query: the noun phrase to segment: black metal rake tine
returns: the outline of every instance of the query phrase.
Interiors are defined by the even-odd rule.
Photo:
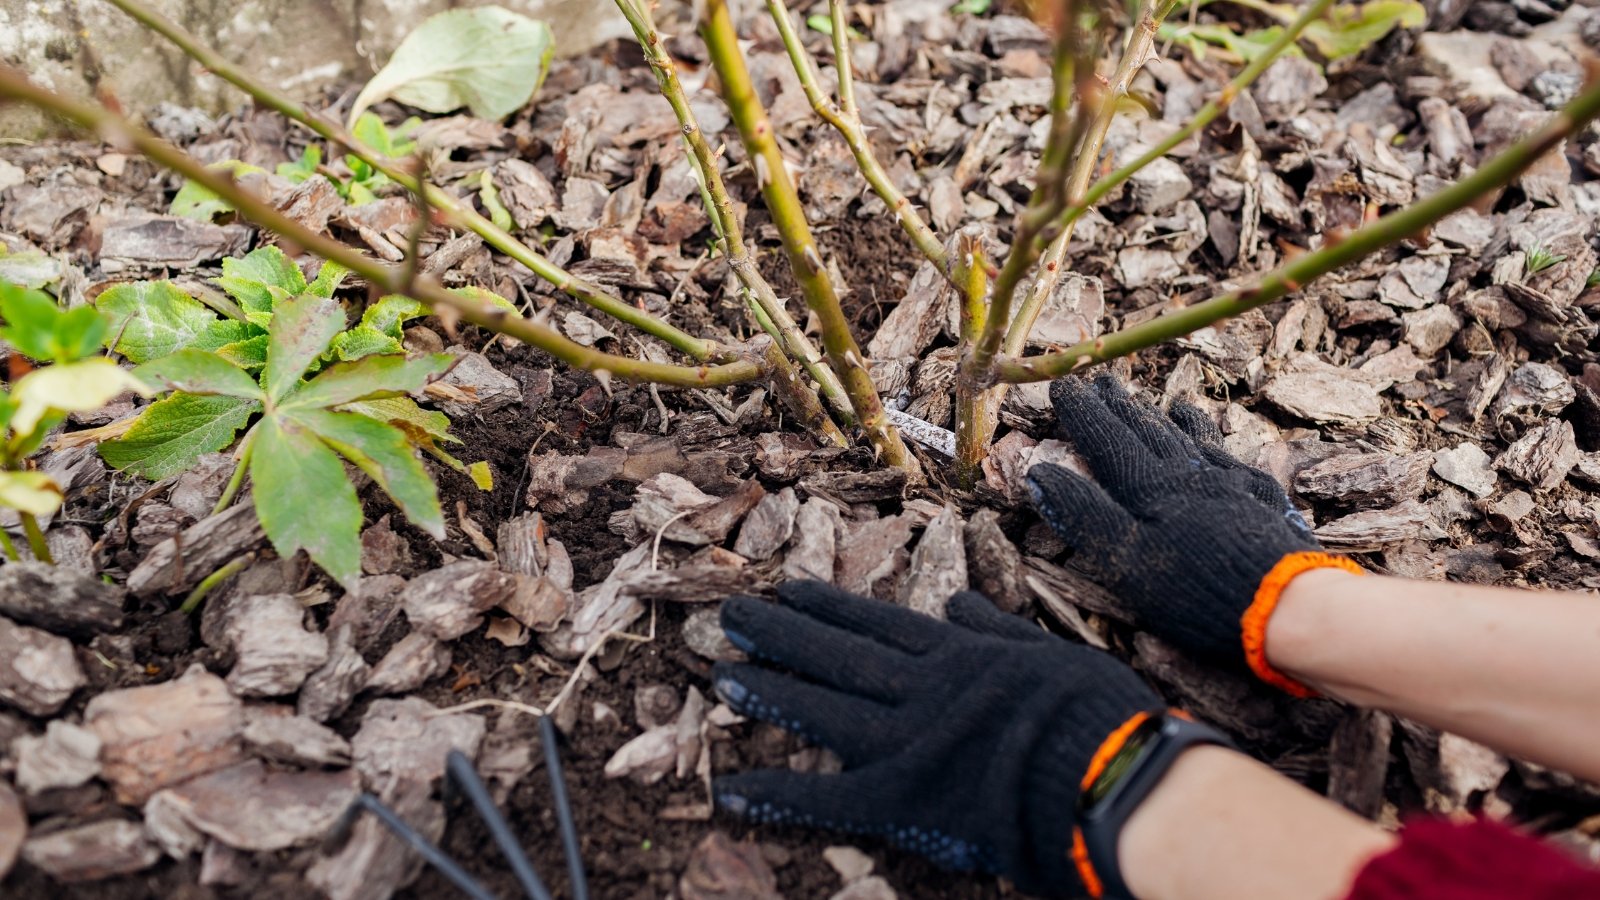
[[[463,793],[500,848],[525,893],[533,900],[553,900],[552,895],[538,876],[526,854],[501,813],[493,802],[485,785],[468,758],[458,750],[451,750],[447,757],[447,773],[452,784]]]
[[[557,743],[558,737],[553,721],[549,715],[539,717],[540,737],[571,883],[571,900],[588,900],[588,891],[577,830],[561,765]]]
[[[371,793],[362,793],[351,806],[352,811],[365,810],[373,815],[394,834],[408,844],[450,881],[473,900],[499,900],[471,875],[442,850],[410,826],[396,813]]]

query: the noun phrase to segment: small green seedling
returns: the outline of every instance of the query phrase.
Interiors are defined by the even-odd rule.
[[[1301,40],[1313,47],[1324,60],[1331,61],[1359,54],[1397,28],[1415,28],[1427,19],[1423,4],[1409,0],[1370,0],[1363,3],[1341,3],[1331,9],[1326,19],[1313,22],[1304,29]],[[1301,10],[1294,4],[1269,2],[1265,0],[1228,0],[1233,4],[1260,12],[1279,24],[1267,28],[1242,31],[1229,24],[1190,23],[1177,13],[1185,8],[1208,6],[1216,0],[1191,0],[1185,3],[1159,27],[1158,38],[1182,45],[1198,58],[1205,58],[1208,48],[1222,51],[1218,54],[1230,62],[1251,62],[1269,49],[1282,33],[1283,28],[1296,20]]]
[[[1547,269],[1566,260],[1567,256],[1552,253],[1541,245],[1536,245],[1526,250],[1525,263],[1525,271],[1527,275],[1532,275]]]
[[[233,205],[203,186],[187,178],[169,204],[169,214],[208,222],[215,220],[217,216],[234,211]],[[249,174],[264,174],[265,169],[237,160],[227,160],[207,166],[211,169],[228,173],[236,179]]]
[[[417,527],[442,538],[444,525],[436,488],[416,451],[432,438],[427,428],[406,421],[411,409],[424,421],[429,417],[406,397],[446,371],[454,360],[447,353],[409,357],[398,354],[369,355],[319,368],[347,323],[339,301],[307,291],[274,303],[266,335],[263,364],[257,370],[211,350],[188,347],[141,365],[134,373],[147,383],[173,392],[146,409],[123,439],[101,444],[101,454],[116,467],[149,475],[186,469],[200,454],[226,447],[253,418],[236,451],[237,469],[218,508],[228,505],[247,474],[253,484],[255,512],[274,547],[285,557],[302,549],[339,583],[349,589],[359,576],[361,507],[341,457],[369,475]],[[384,412],[399,401],[401,413]]]
[[[107,333],[107,322],[94,308],[85,306],[62,310],[47,293],[0,281],[0,335],[13,353],[11,371],[23,373],[12,382],[9,391],[0,388],[0,506],[17,512],[36,560],[52,561],[37,518],[54,514],[64,499],[60,486],[45,473],[27,468],[27,458],[39,449],[47,435],[71,413],[96,410],[117,395],[131,390],[148,396],[151,392],[140,380],[105,356],[96,355]],[[19,558],[8,534],[0,528],[0,548],[12,561]],[[35,369],[22,359],[43,364]]]
[[[356,156],[347,154],[343,160],[350,173],[350,178],[341,178],[323,168],[323,148],[312,143],[304,149],[298,160],[278,164],[276,174],[298,184],[318,174],[323,174],[333,182],[338,192],[350,205],[359,206],[376,200],[380,191],[393,181]],[[357,138],[386,157],[392,159],[408,156],[416,151],[417,143],[409,137],[421,124],[420,118],[411,117],[392,129],[374,113],[364,112],[355,121],[352,132]]]

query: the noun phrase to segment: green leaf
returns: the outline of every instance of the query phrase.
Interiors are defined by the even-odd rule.
[[[102,458],[113,467],[154,481],[163,479],[191,468],[201,455],[221,450],[233,443],[236,434],[261,407],[259,402],[232,397],[177,393],[149,405],[121,439],[100,443],[99,450]]]
[[[491,170],[485,168],[479,177],[480,193],[480,199],[485,209],[489,212],[491,220],[501,230],[509,232],[514,230],[515,223],[509,211],[500,201],[497,189],[493,181]]]
[[[954,14],[960,14],[981,15],[987,12],[992,6],[992,0],[961,0],[951,7],[950,12]]]
[[[359,206],[374,202],[378,199],[376,195],[369,186],[370,182],[363,182],[357,181],[350,184],[347,191],[346,198],[350,206]]]
[[[330,261],[324,261],[315,281],[308,285],[305,292],[320,297],[331,297],[351,270],[336,262]]]
[[[348,361],[371,355],[392,354],[400,354],[404,352],[402,344],[400,340],[367,325],[358,325],[357,327],[340,333],[334,339],[331,346],[337,359]]]
[[[6,322],[0,329],[0,336],[24,355],[37,361],[70,362],[92,354],[98,349],[106,333],[106,321],[94,308],[85,306],[62,311],[54,298],[42,292],[0,282],[0,315]]]
[[[301,183],[315,175],[322,162],[322,152],[320,146],[312,144],[306,146],[298,160],[278,164],[275,170],[276,174],[295,183]]]
[[[553,53],[554,38],[547,24],[495,6],[448,10],[426,19],[401,42],[388,62],[360,92],[351,110],[352,125],[361,113],[380,100],[393,99],[437,114],[467,106],[475,117],[499,120],[527,103],[541,85]]]
[[[417,455],[413,445],[402,431],[390,425],[360,414],[306,409],[283,414],[307,428],[366,473],[394,500],[410,521],[438,539],[444,538],[444,524],[436,487]]]
[[[256,372],[265,366],[269,335],[259,334],[252,337],[224,345],[215,349],[215,353],[221,358],[247,371]]]
[[[284,302],[275,312],[267,350],[265,369],[262,383],[270,399],[275,402],[285,397],[297,384],[304,373],[328,348],[332,340],[345,326],[344,310],[336,300],[305,294]]]
[[[207,222],[214,220],[217,215],[235,210],[233,205],[202,185],[191,180],[185,180],[169,205],[169,214]],[[206,166],[212,170],[230,174],[236,179],[246,174],[264,173],[265,169],[237,160],[226,160]]]
[[[36,516],[52,515],[61,505],[63,498],[62,490],[51,477],[40,471],[0,471],[0,506]]]
[[[63,263],[59,260],[40,252],[9,253],[5,251],[4,244],[0,242],[0,282],[9,282],[30,289],[39,289],[58,281],[63,273]]]
[[[457,358],[447,354],[430,354],[413,358],[397,355],[368,356],[352,361],[339,363],[325,370],[280,402],[282,409],[328,408],[363,400],[399,396],[419,390],[431,380],[449,369]]]
[[[832,19],[828,14],[814,14],[807,17],[806,22],[808,27],[830,37],[833,33]],[[871,39],[853,26],[847,26],[847,33],[852,40],[861,41],[867,41]]]
[[[11,395],[17,406],[10,423],[14,432],[20,435],[30,435],[47,414],[80,412],[98,409],[111,399],[127,390],[149,397],[153,392],[130,372],[104,356],[35,369],[14,383]]]
[[[361,325],[369,326],[399,340],[403,335],[403,326],[405,322],[427,315],[428,309],[424,304],[407,296],[394,294],[384,296],[365,310],[360,321]]]
[[[213,281],[240,303],[247,313],[271,314],[277,301],[304,293],[308,286],[298,266],[275,246],[266,246],[254,250],[245,257],[224,259],[222,265],[224,276]]]
[[[1422,25],[1426,18],[1426,12],[1422,4],[1408,0],[1374,0],[1360,4],[1339,3],[1331,9],[1327,17],[1313,21],[1305,28],[1304,39],[1313,45],[1321,55],[1330,61],[1360,53],[1397,28],[1413,28]]]
[[[376,150],[382,157],[393,158],[408,155],[416,149],[416,142],[408,138],[421,124],[421,119],[413,116],[391,129],[376,113],[362,112],[356,119],[352,130],[358,140]],[[356,159],[357,164],[350,167],[361,181],[385,177],[373,171],[364,160]],[[346,156],[347,162],[354,157]]]
[[[408,435],[414,444],[425,449],[437,442],[462,443],[449,433],[450,421],[446,415],[440,412],[422,409],[416,402],[408,397],[394,397],[348,403],[339,408],[344,411],[357,412],[398,427]]]
[[[494,486],[494,480],[492,471],[487,461],[479,461],[467,467],[468,474],[479,489],[486,492],[492,491]]]
[[[140,366],[134,374],[149,384],[193,394],[233,396],[248,399],[264,400],[265,396],[256,382],[247,372],[211,352],[187,349]]]
[[[360,574],[360,530],[362,515],[357,495],[338,456],[302,424],[279,416],[266,416],[255,427],[249,472],[254,487],[252,494],[258,518],[277,552],[286,558],[302,549],[344,588],[351,589]]]
[[[113,349],[134,363],[144,363],[186,348],[211,349],[244,337],[245,324],[219,318],[212,310],[182,291],[169,281],[143,281],[115,285],[98,296],[95,306],[109,318],[109,333],[117,338]]]

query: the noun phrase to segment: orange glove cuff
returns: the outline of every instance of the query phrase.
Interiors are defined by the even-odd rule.
[[[1122,749],[1129,736],[1150,717],[1150,712],[1139,712],[1130,718],[1108,735],[1092,757],[1083,777],[1080,782],[1080,791],[1087,791]],[[1091,898],[1103,897],[1103,883],[1095,871],[1089,857],[1089,853],[1080,828],[1074,827],[1071,856],[1077,872]]]
[[[1275,669],[1268,661],[1266,646],[1266,630],[1283,591],[1295,577],[1309,570],[1320,568],[1336,568],[1359,575],[1367,574],[1357,563],[1350,559],[1318,551],[1304,551],[1287,554],[1263,577],[1251,603],[1241,618],[1241,632],[1246,661],[1252,671],[1263,681],[1299,698],[1317,697],[1315,690]]]

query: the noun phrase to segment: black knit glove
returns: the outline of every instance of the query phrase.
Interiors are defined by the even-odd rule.
[[[718,777],[713,792],[718,807],[760,822],[812,825],[883,837],[949,868],[1005,874],[1025,891],[1051,896],[1081,893],[1069,851],[1080,784],[1096,752],[1114,731],[1140,713],[1162,709],[1161,700],[1128,667],[1104,653],[1065,641],[1000,611],[983,596],[968,591],[950,598],[947,623],[809,580],[781,585],[779,605],[741,596],[723,605],[721,621],[731,641],[760,662],[716,665],[715,690],[738,712],[782,726],[836,752],[845,763],[842,774],[805,774],[773,770]]]
[[[1283,584],[1309,567],[1334,566],[1360,572],[1353,562],[1322,553],[1304,520],[1272,477],[1237,461],[1223,449],[1218,429],[1204,413],[1184,402],[1173,402],[1168,418],[1147,404],[1132,400],[1112,375],[1102,373],[1092,384],[1073,376],[1053,382],[1049,392],[1062,428],[1087,462],[1098,484],[1058,466],[1043,463],[1030,469],[1026,479],[1041,517],[1099,574],[1143,628],[1191,652],[1222,662],[1249,666],[1259,677],[1296,695],[1309,695],[1310,690],[1272,669],[1265,660],[1264,629]]]

